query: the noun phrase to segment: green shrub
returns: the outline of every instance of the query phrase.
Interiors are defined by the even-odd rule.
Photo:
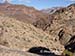
[[[63,55],[68,56],[66,55],[70,56],[73,56],[73,53],[67,50],[64,50]]]

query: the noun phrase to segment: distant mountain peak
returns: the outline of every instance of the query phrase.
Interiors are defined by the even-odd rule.
[[[9,4],[11,3],[7,0],[5,0],[3,4]]]
[[[5,0],[4,3],[7,4],[9,3],[8,0]]]
[[[11,4],[8,0],[4,0],[6,1],[0,2],[0,5],[7,5]]]

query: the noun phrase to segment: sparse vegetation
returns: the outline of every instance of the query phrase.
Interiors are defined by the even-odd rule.
[[[75,49],[75,36],[72,35],[75,35],[75,31],[74,31],[75,27],[74,26],[75,26],[75,6],[72,5],[68,7],[60,8],[54,11],[54,13],[53,10],[52,11],[53,13],[52,14],[50,14],[50,11],[49,14],[48,13],[47,14],[46,13],[42,13],[42,11],[39,11],[33,8],[33,7],[27,7],[27,6],[23,6],[23,5],[12,5],[12,4],[9,4],[7,3],[7,4],[2,4],[0,5],[0,50],[1,50],[1,46],[3,46],[7,48],[8,47],[10,50],[9,51],[11,51],[11,49],[16,49],[12,51],[15,52],[16,50],[18,50],[18,52],[21,52],[19,50],[22,50],[22,52],[25,51],[29,50],[31,47],[35,47],[35,46],[47,47],[49,50],[51,50],[51,51],[53,54],[61,55],[63,51],[63,54],[64,56],[73,56],[73,52],[75,51],[73,49]],[[72,47],[72,49],[70,49],[70,51],[68,50],[68,48],[66,47],[67,45],[70,47],[71,46]],[[6,49],[4,49],[5,51],[3,52],[10,53],[11,53],[6,51]],[[73,50],[73,52],[69,52]],[[68,44],[71,44],[71,45],[68,45]],[[10,55],[7,55],[7,56],[10,56]],[[64,49],[66,49],[65,51]],[[2,51],[0,51],[0,52],[2,52]],[[38,51],[36,51],[37,53]],[[39,51],[40,53],[41,51]],[[72,46],[72,45],[74,45]],[[35,56],[37,56],[35,55]],[[74,43],[73,43],[74,42]],[[62,45],[61,45],[62,44]],[[64,47],[65,46],[65,47]],[[34,51],[35,52],[35,51]],[[1,53],[0,53],[1,54]],[[4,54],[4,53],[3,53]],[[49,53],[50,54],[50,53]],[[0,55],[1,56],[1,55]]]
[[[73,53],[67,50],[64,50],[63,55],[66,56],[73,56]]]
[[[31,47],[36,45],[36,46],[45,46],[49,48],[54,47],[56,50],[57,48],[55,48],[56,45],[56,42],[54,43],[54,41],[50,39],[53,39],[53,37],[51,35],[49,35],[40,29],[39,29],[38,28],[36,29],[33,25],[27,23],[24,23],[17,20],[9,17],[3,17],[3,16],[0,16],[0,23],[2,23],[3,25],[2,27],[4,28],[5,31],[3,31],[3,35],[2,38],[0,38],[1,41],[2,39],[7,39],[8,42],[9,44],[9,46],[8,47],[11,47],[11,46],[14,47],[15,49],[25,49],[26,50],[26,49],[29,49]],[[4,46],[7,46],[7,42],[4,42],[2,41],[2,42]],[[62,46],[59,42],[57,45],[60,45],[59,47]],[[12,27],[12,23],[13,23],[14,27]],[[25,29],[22,26],[25,26]],[[5,20],[5,22],[2,21]],[[1,46],[2,44],[0,44]],[[7,31],[7,30],[9,30]],[[51,45],[53,45],[51,46]],[[4,19],[3,18],[4,18]],[[21,25],[22,25],[22,26]],[[6,32],[6,33],[5,33]],[[48,43],[49,42],[49,43]],[[27,47],[27,48],[26,47]],[[26,49],[25,48],[26,48]]]

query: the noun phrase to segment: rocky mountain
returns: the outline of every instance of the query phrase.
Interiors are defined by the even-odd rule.
[[[26,5],[21,5],[11,4],[7,2],[3,3],[0,3],[0,50],[1,50],[0,52],[2,56],[3,56],[3,54],[10,56],[14,56],[14,55],[11,54],[15,53],[15,56],[30,56],[30,55],[33,56],[37,56],[37,54],[45,56],[47,56],[47,53],[50,56],[57,56],[63,54],[64,50],[67,50],[73,52],[71,53],[75,53],[74,50],[75,52],[75,4],[72,4],[66,7],[61,7],[59,8],[57,7],[50,9],[40,11],[35,9],[36,8],[25,6]],[[31,53],[35,53],[36,54],[31,54]]]
[[[29,23],[35,25],[36,26],[36,24],[38,25],[38,28],[42,27],[43,29],[44,27],[47,23],[51,23],[52,20],[52,16],[49,16],[49,14],[46,13],[44,13],[38,10],[37,10],[35,8],[32,7],[29,7],[24,5],[9,4],[11,3],[5,2],[5,3],[1,3],[0,6],[1,9],[0,9],[0,15],[4,15],[9,17],[12,17],[20,21],[22,21],[22,22]],[[38,24],[40,24],[38,25]],[[43,24],[41,25],[41,24]],[[37,22],[37,23],[36,23]],[[40,25],[40,26],[39,25]],[[42,25],[43,25],[43,26]]]
[[[7,2],[3,3],[1,3],[0,6],[0,42],[1,48],[0,48],[2,52],[1,53],[0,55],[4,56],[2,55],[5,54],[3,55],[7,56],[5,55],[14,56],[12,55],[14,50],[14,53],[18,53],[14,55],[17,56],[23,55],[20,53],[27,53],[25,54],[26,56],[29,55],[27,56],[32,55],[34,54],[29,54],[29,52],[26,52],[29,50],[34,47],[41,47],[41,49],[38,49],[37,50],[40,54],[41,50],[42,49],[46,49],[47,51],[49,48],[49,55],[54,55],[52,56],[59,55],[63,52],[64,48],[64,46],[60,44],[60,42],[55,40],[55,37],[52,36],[48,34],[42,30],[37,28],[33,26],[35,22],[41,19],[42,20],[46,20],[48,18],[48,14],[43,13],[40,11],[39,11],[32,7],[28,7],[23,5],[17,5],[11,4]],[[57,43],[54,43],[55,42]],[[44,50],[43,51],[44,53]],[[10,53],[7,53],[8,52]]]
[[[40,10],[44,13],[52,14],[56,12],[58,10],[64,7],[54,7],[52,8],[44,9]]]
[[[42,25],[45,32],[47,32],[48,34],[50,34],[56,37],[57,40],[59,40],[61,44],[67,47],[67,49],[70,49],[71,48],[71,51],[75,51],[75,47],[74,46],[75,46],[75,4],[72,4],[68,6],[63,8],[61,8],[58,10],[55,11],[55,13],[52,14],[50,14],[49,18],[50,20],[48,20],[49,22],[47,22],[47,24],[44,23],[44,24],[41,23],[39,22],[40,24],[37,24],[38,21],[34,24],[39,25],[39,27],[37,26],[36,27],[41,28],[42,29],[42,27],[40,25],[41,24]],[[45,22],[47,21],[47,20]],[[39,20],[40,21],[40,20]],[[43,21],[43,20],[42,21]],[[35,26],[35,25],[34,26]],[[44,26],[43,25],[44,25]]]
[[[7,16],[13,17],[21,21],[31,23],[35,22],[36,20],[42,18],[47,18],[45,17],[49,15],[45,15],[47,14],[40,12],[42,11],[39,11],[32,7],[30,7],[23,5],[11,4],[7,2],[3,3],[1,3],[0,6],[0,14],[3,14]]]
[[[59,36],[59,39],[63,38],[63,40],[61,40],[62,41],[62,44],[66,44],[74,34],[75,35],[75,32],[74,29],[75,29],[74,25],[75,26],[75,16],[74,15],[75,15],[75,10],[74,9],[75,9],[75,7],[74,4],[71,5],[67,7],[66,8],[60,9],[60,10],[56,11],[56,13],[54,15],[55,16],[55,20],[53,20],[53,23],[51,27],[52,27],[52,30],[54,28],[54,30],[53,30],[55,32],[55,31],[58,32],[57,35]],[[66,38],[65,40],[64,38]],[[55,28],[55,27],[57,27]],[[58,34],[58,33],[60,33]],[[56,30],[55,29],[56,29]],[[54,34],[54,33],[53,33]],[[56,34],[56,33],[55,34]],[[64,43],[65,42],[65,43]]]

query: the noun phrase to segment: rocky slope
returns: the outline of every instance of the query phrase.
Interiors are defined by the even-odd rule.
[[[50,52],[54,52],[56,54],[61,54],[63,52],[64,48],[60,43],[60,42],[55,40],[55,37],[54,37],[50,35],[49,35],[40,29],[35,28],[33,25],[21,22],[13,18],[11,18],[4,16],[0,16],[0,45],[2,45],[10,48],[24,51],[28,51],[30,48],[35,47],[39,47],[39,46],[48,48],[52,51]]]
[[[59,10],[55,12],[54,17],[53,23],[50,28],[50,29],[52,32],[51,33],[55,35],[59,36],[59,40],[60,40],[62,44],[66,45],[68,42],[72,37],[73,36],[75,35],[75,29],[74,31],[75,27],[74,28],[75,24],[75,12],[74,8],[75,10],[75,5],[73,4],[65,8]]]
[[[41,11],[39,11],[32,7],[24,6],[26,5],[21,5],[11,4],[7,2],[3,3],[0,3],[0,15],[4,15],[10,17],[12,17],[18,20],[26,23],[30,23],[38,27],[38,28],[42,28],[44,31],[46,27],[43,26],[50,25],[51,24],[53,17],[54,16],[47,14],[49,13],[44,13]]]
[[[46,14],[41,12],[41,11],[36,10],[35,8],[26,6],[24,5],[20,5],[7,3],[6,2],[4,3],[0,3],[0,15],[3,14],[7,16],[14,17],[18,20],[29,23],[32,23],[36,21],[38,19],[40,19],[43,18],[41,19],[46,18],[47,15]]]
[[[51,14],[49,16],[47,20],[39,20],[39,21],[37,21],[34,24],[34,26],[40,28],[49,34],[57,38],[56,39],[57,41],[60,41],[61,44],[64,45],[65,49],[67,49],[73,53],[75,53],[75,4],[72,4],[68,6],[67,7],[61,8],[58,10],[55,11],[55,13]],[[48,20],[48,21],[47,21]],[[43,23],[42,22],[43,22]],[[46,23],[47,22],[47,23]]]
[[[38,27],[38,28],[42,28],[44,31],[46,31],[47,33],[57,37],[57,38],[61,39],[61,38],[64,38],[61,40],[63,43],[61,43],[65,45],[69,41],[73,35],[75,35],[75,4],[71,4],[71,5],[69,5],[68,7],[61,8],[54,13],[50,15],[49,16],[48,19],[45,20],[39,20],[39,21],[36,21],[36,23],[34,23],[34,26]],[[67,38],[65,39],[65,38]],[[48,20],[48,21],[47,21]],[[43,22],[43,23],[42,22]],[[47,23],[46,23],[47,22]],[[65,43],[64,43],[65,42]]]
[[[28,51],[30,49],[34,47],[45,47],[49,49],[51,53],[56,53],[54,54],[60,55],[64,50],[64,46],[66,50],[67,49],[74,52],[75,48],[74,45],[75,47],[75,4],[72,4],[66,7],[61,8],[56,10],[52,13],[50,14],[51,13],[47,14],[49,13],[43,13],[40,11],[39,11],[32,7],[28,7],[23,5],[15,5],[8,3],[2,3],[4,4],[0,4],[0,9],[1,7],[0,12],[0,45],[13,49],[24,51]]]
[[[38,56],[38,55],[33,54],[19,50],[11,49],[4,46],[1,46],[0,44],[0,56]]]

